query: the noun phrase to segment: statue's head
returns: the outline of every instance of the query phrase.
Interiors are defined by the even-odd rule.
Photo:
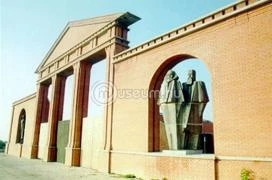
[[[22,114],[20,118],[21,120],[25,120],[25,114]]]
[[[174,72],[176,71],[170,70],[166,73],[165,78],[165,79],[170,80],[174,79],[178,79],[178,77],[176,73]]]
[[[191,68],[188,72],[188,77],[187,84],[192,84],[196,79],[196,71],[192,69]]]

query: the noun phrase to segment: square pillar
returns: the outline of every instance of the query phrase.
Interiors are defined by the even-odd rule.
[[[117,44],[113,44],[105,49],[106,53],[106,62],[107,60],[106,69],[106,82],[108,83],[107,87],[107,91],[106,98],[105,97],[106,102],[104,114],[104,139],[103,137],[104,145],[104,150],[108,151],[112,150],[112,122],[114,94],[114,84],[114,71],[113,56],[127,49],[127,47]]]
[[[36,105],[35,124],[34,130],[33,139],[31,150],[31,158],[33,159],[37,159],[38,157],[38,150],[40,129],[40,125],[42,121],[47,115],[44,113],[47,113],[43,110],[47,101],[48,91],[48,85],[40,83],[37,88]]]
[[[64,76],[56,75],[52,77],[52,94],[49,109],[48,130],[47,142],[44,155],[45,155],[44,160],[50,162],[56,161],[56,156],[57,148],[56,143],[57,145],[57,135],[58,121],[62,120],[64,99],[65,87],[66,77]]]
[[[128,48],[127,47],[120,44],[113,44],[105,49],[106,53],[106,62],[107,60],[106,69],[106,80],[108,84],[107,89],[105,110],[104,113],[104,137],[103,139],[104,143],[104,147],[106,159],[105,166],[107,168],[106,171],[111,174],[111,150],[113,149],[112,145],[112,141],[113,121],[112,117],[113,119],[114,93],[114,82],[114,71],[113,56],[118,53],[123,51]]]
[[[74,84],[73,105],[72,114],[72,118],[70,122],[69,133],[69,140],[68,145],[66,149],[65,159],[65,163],[66,165],[75,166],[80,166],[81,145],[82,127],[82,122],[83,118],[87,116],[88,110],[88,102],[89,90],[90,76],[90,72],[91,64],[87,62],[80,62],[76,64],[75,64],[73,68],[74,68],[74,76],[75,80]]]

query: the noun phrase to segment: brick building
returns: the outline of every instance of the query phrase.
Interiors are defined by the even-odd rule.
[[[136,16],[129,13],[116,14],[72,22],[67,25],[36,71],[39,76],[37,83],[37,92],[18,101],[14,101],[9,140],[6,149],[6,153],[27,158],[38,158],[49,162],[56,161],[63,162],[67,165],[88,167],[107,172],[126,174],[131,173],[143,178],[194,179],[239,179],[241,170],[245,168],[252,172],[255,178],[268,178],[272,176],[272,133],[271,129],[272,125],[272,80],[271,76],[272,72],[272,6],[270,0],[243,0],[230,5],[208,15],[159,36],[134,48],[129,48],[127,38],[128,26],[140,19]],[[116,89],[145,89],[150,92],[158,89],[166,72],[178,63],[190,58],[199,58],[207,66],[212,78],[213,113],[214,154],[184,155],[168,154],[161,152],[160,143],[160,119],[155,96],[139,99],[131,98],[125,99],[114,96]],[[90,72],[92,65],[106,58],[106,77],[109,84],[107,94],[108,104],[105,108],[104,114],[97,122],[87,116]],[[66,77],[74,75],[74,84],[72,116],[71,121],[62,121],[63,103]],[[18,141],[19,125],[23,113],[25,117],[25,132],[23,142]],[[47,100],[49,85],[53,86],[51,102]]]

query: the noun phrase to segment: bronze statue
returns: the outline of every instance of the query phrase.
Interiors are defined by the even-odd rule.
[[[181,150],[179,149],[197,150],[199,142],[199,135],[201,134],[202,128],[203,112],[207,103],[209,100],[204,81],[196,81],[196,74],[195,70],[189,70],[188,75],[189,76],[187,82],[181,84],[178,77],[174,71],[170,70],[167,73],[161,86],[159,103],[160,107],[160,113],[162,114],[165,125],[166,132],[167,136],[168,145],[170,150]]]
[[[23,144],[24,138],[25,123],[25,116],[23,113],[20,118],[20,143]]]

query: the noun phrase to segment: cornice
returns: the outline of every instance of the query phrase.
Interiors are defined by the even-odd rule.
[[[50,55],[51,53],[46,55],[45,59],[42,61],[41,66],[39,66],[35,72],[35,73],[39,73],[52,65],[56,62],[74,51],[85,44],[91,41],[101,34],[102,34],[109,29],[115,25],[115,22],[112,22],[108,24],[101,28],[97,31],[88,37],[86,39],[75,45],[71,48],[63,53],[45,66],[42,66]],[[66,32],[68,29],[69,28],[65,28],[65,29],[61,34],[60,36],[62,37]],[[50,53],[57,45],[57,43],[55,43],[49,51]],[[55,41],[58,42],[59,42],[61,38],[59,38]]]
[[[66,61],[65,65],[59,66],[58,65],[58,61],[56,61],[49,66],[49,67],[45,69],[46,71],[49,70],[49,74],[48,72],[44,77],[41,72],[41,76],[37,81],[38,84],[47,80],[55,74],[63,71],[71,66],[76,63],[80,61],[85,59],[93,54],[102,50],[112,45],[113,44],[117,44],[125,47],[128,48],[127,43],[128,45],[128,41],[120,37],[117,37],[115,36],[100,44],[95,47],[84,53],[82,51],[82,46],[80,46],[76,49],[71,52],[73,52],[77,51],[81,53],[77,55],[77,57],[71,60],[69,60],[69,54],[67,54],[58,60],[61,60],[66,59]],[[50,71],[50,66],[54,68],[51,70]]]

